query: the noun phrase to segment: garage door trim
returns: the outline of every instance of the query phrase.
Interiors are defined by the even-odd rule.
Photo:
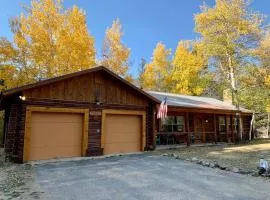
[[[25,128],[24,138],[24,142],[23,161],[28,161],[29,155],[30,144],[31,132],[31,120],[32,112],[43,112],[62,113],[80,113],[84,115],[83,118],[83,127],[82,140],[81,155],[85,157],[88,146],[88,133],[89,113],[89,109],[66,108],[50,107],[27,106],[26,109]]]
[[[126,115],[138,115],[142,117],[141,123],[142,121],[141,128],[142,126],[141,141],[141,151],[144,151],[144,148],[146,144],[146,116],[145,111],[141,111],[123,110],[106,109],[102,111],[102,123],[101,140],[101,149],[102,147],[104,150],[105,145],[105,139],[106,135],[105,130],[105,126],[106,118],[107,114]]]

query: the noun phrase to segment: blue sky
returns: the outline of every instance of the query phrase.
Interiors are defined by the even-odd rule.
[[[127,47],[131,48],[131,55],[130,60],[132,64],[130,71],[133,75],[137,76],[137,69],[141,59],[141,58],[145,58],[148,62],[151,58],[152,52],[157,42],[161,41],[169,48],[170,48],[174,51],[179,40],[189,40],[194,39],[198,36],[194,32],[194,22],[193,18],[194,14],[199,12],[199,8],[202,3],[202,0],[86,0],[64,0],[64,7],[67,8],[75,4],[86,11],[88,28],[90,32],[95,38],[95,46],[99,56],[106,28],[111,25],[112,21],[117,18],[119,18],[123,26],[125,35],[124,36],[123,41]],[[0,0],[0,35],[12,40],[12,35],[9,28],[8,19],[11,17],[19,15],[22,11],[21,5],[24,4],[30,5],[30,0],[14,0],[10,1]],[[252,9],[257,10],[265,14],[270,16],[270,0],[254,0],[251,6]],[[208,4],[212,5],[215,0],[205,0]]]

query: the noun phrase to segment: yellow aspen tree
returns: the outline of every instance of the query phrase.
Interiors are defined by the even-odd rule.
[[[245,72],[245,70],[248,62],[255,58],[252,55],[252,51],[257,47],[261,33],[261,29],[263,18],[260,14],[253,12],[249,7],[249,0],[216,0],[215,5],[211,7],[204,5],[202,7],[201,13],[195,15],[195,30],[202,36],[201,40],[205,55],[208,57],[212,67],[216,67],[216,71],[222,73],[223,77],[226,77],[225,81],[232,91],[233,102],[239,111],[240,108],[241,88],[240,75]],[[240,124],[240,118],[237,114],[237,141],[242,140],[242,132]]]
[[[128,70],[129,66],[128,65],[130,53],[130,49],[125,46],[122,41],[123,33],[122,27],[121,23],[119,19],[115,19],[117,20],[114,20],[111,27],[107,28],[102,51],[102,57],[101,64],[110,69],[119,75],[130,80],[130,75],[128,75]]]
[[[173,67],[172,78],[173,83],[174,81],[174,86],[172,87],[172,91],[176,93],[179,93],[189,95],[201,95],[205,88],[205,83],[204,78],[200,77],[200,73],[203,69],[205,65],[205,61],[203,57],[200,53],[195,51],[191,49],[191,44],[181,41],[178,44],[172,63]]]
[[[252,49],[256,47],[261,31],[260,27],[262,23],[262,19],[261,15],[254,13],[248,9],[249,1],[247,0],[216,0],[214,7],[209,7],[204,4],[201,9],[201,13],[195,14],[195,29],[201,36],[201,42],[204,49],[204,52],[211,62],[211,65],[219,69],[216,71],[222,72],[224,77],[228,77],[227,82],[236,97],[238,89],[236,84],[238,79],[237,75],[245,66],[244,64],[247,58],[250,58]],[[239,104],[237,98],[235,98],[235,104]]]
[[[170,49],[166,49],[165,45],[160,42],[158,42],[153,52],[153,56],[152,57],[151,62],[146,64],[145,67],[144,71],[141,77],[142,83],[142,88],[149,90],[164,91],[170,91],[171,89],[171,68],[172,70],[170,57],[171,55],[171,51]]]
[[[260,45],[259,45],[257,50],[255,52],[256,54],[259,58],[261,62],[260,74],[262,74],[263,78],[264,84],[270,88],[270,52],[270,34],[268,33],[264,35],[262,40],[260,41]]]
[[[18,70],[17,66],[20,65],[20,56],[16,50],[11,42],[10,42],[5,38],[0,38],[0,82],[1,80],[0,90],[18,86],[26,80],[26,77],[21,75],[21,71]]]
[[[0,81],[3,81],[3,84],[0,84],[0,91],[8,88],[15,87],[17,86],[17,78],[16,80],[17,71],[15,67],[13,66],[5,65],[7,66],[0,66]]]
[[[17,52],[17,58],[20,62],[17,66],[22,76],[26,76],[26,82],[30,82],[41,79],[60,75],[89,68],[95,65],[95,56],[94,39],[88,31],[86,23],[86,17],[84,12],[75,6],[67,10],[63,9],[62,0],[31,0],[31,7],[25,8],[25,12],[18,17],[11,19],[11,29],[14,34],[14,47]]]

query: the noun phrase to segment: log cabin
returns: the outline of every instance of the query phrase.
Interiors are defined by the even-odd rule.
[[[235,107],[211,98],[186,96],[159,92],[146,92],[130,83],[103,66],[89,69],[73,73],[2,91],[0,98],[0,110],[4,110],[4,146],[7,158],[15,162],[21,163],[30,161],[72,157],[93,156],[112,154],[137,152],[154,149],[157,144],[163,143],[166,139],[166,144],[185,143],[189,145],[193,143],[216,142],[235,142],[234,118],[237,111]],[[157,108],[166,95],[168,99],[168,117],[163,120],[156,120]],[[250,111],[241,108],[241,112],[243,128],[243,138],[246,139],[252,114]],[[158,142],[156,138],[163,139]]]

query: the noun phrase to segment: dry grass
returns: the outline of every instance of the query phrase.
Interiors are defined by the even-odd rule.
[[[270,139],[262,139],[260,140],[255,140],[247,144],[237,145],[226,145],[197,147],[190,147],[168,150],[159,150],[158,153],[175,153],[179,156],[184,159],[190,159],[194,157],[200,159],[216,161],[221,164],[226,166],[230,168],[236,167],[240,169],[249,171],[257,169],[258,163],[262,155],[270,164]]]

